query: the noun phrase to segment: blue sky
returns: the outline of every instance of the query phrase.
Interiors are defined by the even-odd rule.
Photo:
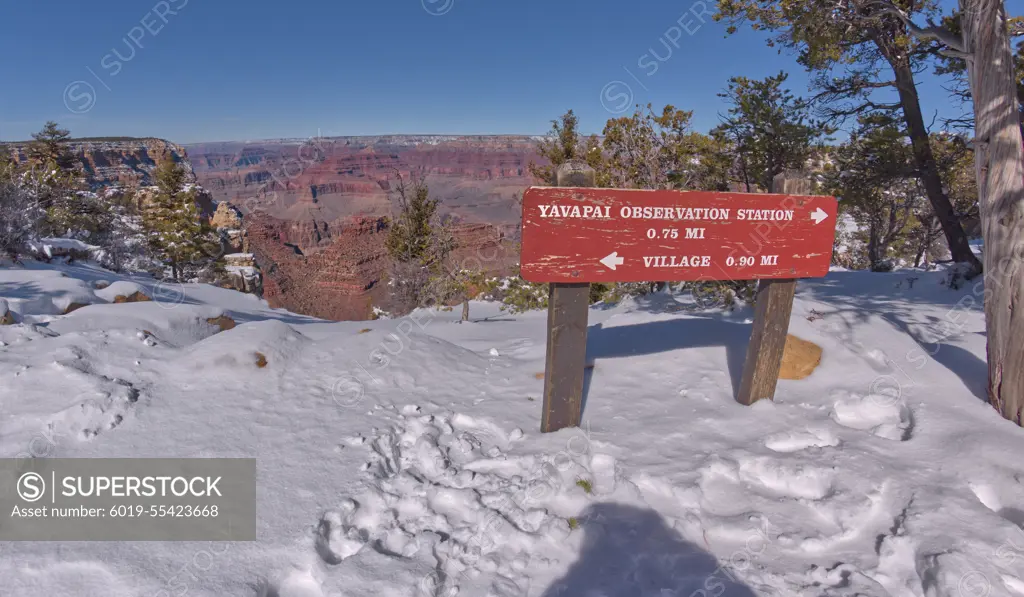
[[[550,121],[571,107],[579,115],[584,132],[600,132],[604,122],[629,101],[694,109],[696,129],[708,130],[723,108],[717,94],[735,74],[757,79],[787,69],[793,91],[804,94],[807,80],[792,56],[766,47],[761,36],[749,31],[725,38],[724,26],[709,20],[702,0],[520,0],[512,3],[493,0],[97,0],[35,0],[2,3],[0,14],[0,140],[24,139],[52,118],[79,136],[158,136],[182,143],[268,138],[409,133],[491,134],[539,134],[548,131]],[[926,116],[960,113],[933,77],[927,76],[921,88]]]

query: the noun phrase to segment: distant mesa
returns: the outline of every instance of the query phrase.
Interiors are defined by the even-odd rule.
[[[195,174],[184,147],[162,139],[121,137],[93,137],[74,139],[68,148],[80,161],[89,183],[94,190],[111,186],[151,186],[155,183],[152,177],[158,163],[168,156],[185,166],[188,182],[196,183]],[[16,158],[23,160],[27,159],[28,141],[8,144]]]

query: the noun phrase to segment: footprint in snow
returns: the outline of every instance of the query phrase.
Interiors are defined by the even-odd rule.
[[[765,446],[771,450],[781,453],[793,453],[811,448],[834,447],[840,443],[833,433],[827,430],[808,429],[803,431],[782,432],[768,436],[765,440]]]
[[[758,485],[767,489],[773,493],[786,497],[819,500],[832,494],[835,475],[834,470],[807,465],[796,465],[784,464],[773,458],[754,458],[741,460],[738,469],[739,479],[753,485]]]
[[[597,453],[591,457],[590,466],[590,470],[593,477],[593,491],[598,494],[610,494],[614,492],[616,485],[616,460],[612,455]]]
[[[309,570],[292,570],[278,582],[272,582],[262,578],[256,585],[256,597],[324,597],[324,593],[320,582],[316,580]]]
[[[1017,577],[1006,575],[1001,575],[1001,579],[1005,586],[1018,594],[1024,596],[1024,581]]]
[[[982,504],[987,508],[1012,524],[1024,529],[1024,503],[1016,504],[1006,505],[1007,501],[1015,501],[1013,497],[1006,499],[1006,495],[1019,495],[1019,487],[1011,492],[1001,492],[996,486],[989,484],[977,484],[971,483],[970,488]]]
[[[880,394],[870,394],[866,396],[848,395],[836,401],[831,412],[831,418],[837,423],[845,427],[868,432],[876,436],[896,441],[906,441],[910,439],[914,428],[912,412],[899,397]]]
[[[316,552],[325,563],[332,565],[336,565],[360,551],[366,543],[365,533],[349,523],[352,515],[358,509],[358,505],[354,500],[346,499],[338,510],[325,513],[319,521],[315,543]]]

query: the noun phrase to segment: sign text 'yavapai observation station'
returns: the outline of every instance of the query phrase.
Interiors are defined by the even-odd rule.
[[[722,280],[817,277],[826,275],[831,259],[838,203],[833,197],[735,193],[532,187],[524,193],[521,275],[530,282],[606,282]]]

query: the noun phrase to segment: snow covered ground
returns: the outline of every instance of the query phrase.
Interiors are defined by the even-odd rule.
[[[943,274],[906,270],[885,274],[835,271],[825,279],[800,283],[790,332],[824,347],[823,364],[806,380],[780,382],[775,401],[743,408],[733,398],[749,332],[749,312],[694,311],[668,296],[592,308],[584,425],[552,434],[539,434],[546,314],[506,315],[489,303],[472,304],[473,322],[458,325],[459,312],[421,311],[400,320],[329,323],[271,308],[253,296],[203,285],[178,286],[124,278],[88,265],[52,266],[31,263],[25,268],[0,268],[0,291],[18,323],[0,327],[0,457],[254,457],[258,459],[259,541],[247,543],[0,543],[0,595],[23,597],[226,597],[428,596],[565,597],[831,595],[988,597],[1024,594],[1024,431],[1003,420],[983,401],[985,370],[981,289],[970,284],[955,292],[941,285]],[[154,301],[112,304],[113,297],[140,289]],[[224,313],[240,324],[227,332],[206,321]],[[116,284],[96,291],[97,280]],[[63,314],[72,303],[89,305]]]

